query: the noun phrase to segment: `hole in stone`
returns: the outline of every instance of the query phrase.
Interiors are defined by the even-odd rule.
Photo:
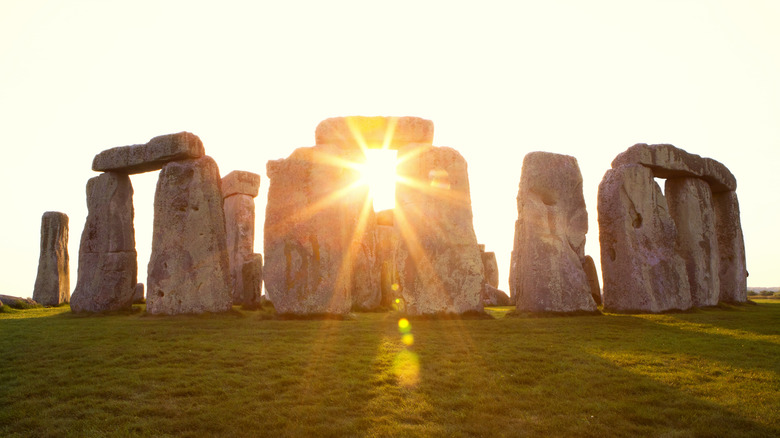
[[[616,253],[613,247],[608,249],[608,254],[611,261],[615,261],[616,259]]]
[[[637,213],[632,223],[633,227],[636,228],[640,228],[642,225],[643,220],[641,214]]]
[[[157,293],[158,297],[164,297],[164,292],[160,290],[158,290]]]

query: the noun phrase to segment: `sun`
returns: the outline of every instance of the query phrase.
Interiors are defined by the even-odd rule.
[[[361,166],[361,182],[369,186],[369,195],[373,203],[374,211],[380,211],[395,208],[395,188],[397,180],[396,168],[397,158],[397,151],[388,149],[367,149],[364,149],[366,161]]]

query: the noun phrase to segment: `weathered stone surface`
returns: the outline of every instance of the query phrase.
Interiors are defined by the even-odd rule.
[[[395,226],[401,237],[397,257],[400,285],[407,312],[412,315],[447,313],[481,312],[483,308],[481,297],[485,277],[483,265],[473,227],[469,184],[466,161],[458,152],[451,148],[422,145],[408,145],[399,150],[397,173],[401,177],[417,183],[413,185],[399,184],[396,190]]]
[[[126,309],[131,306],[137,281],[137,258],[135,247],[133,220],[134,211],[132,201],[133,190],[128,175],[114,172],[108,172],[90,179],[87,184],[87,200],[88,214],[80,242],[77,284],[70,301],[72,312],[99,312]]]
[[[279,314],[347,314],[353,305],[353,293],[360,298],[366,289],[373,289],[379,294],[379,275],[371,246],[372,232],[376,220],[367,201],[368,187],[360,186],[347,190],[360,176],[354,169],[332,165],[334,161],[345,160],[356,162],[361,151],[343,150],[334,145],[321,145],[316,147],[296,149],[288,158],[269,162],[266,170],[270,181],[264,229],[264,278],[268,297]],[[355,281],[357,270],[368,277]]]
[[[531,152],[524,158],[518,196],[518,221],[514,243],[512,266],[518,271],[510,276],[518,282],[512,286],[516,300],[517,310],[525,312],[593,312],[597,311],[582,264],[587,226],[587,213],[582,191],[582,178],[576,159],[570,156],[543,152]]]
[[[586,275],[591,295],[595,303],[598,305],[602,304],[600,284],[599,282],[598,273],[594,261],[591,256],[587,255],[582,259],[583,269]]]
[[[323,121],[316,128],[315,137],[317,145],[326,144],[337,145],[342,148],[359,149],[361,144],[375,148],[382,147],[387,140],[389,149],[398,149],[410,143],[432,144],[434,130],[433,123],[429,120],[413,117],[374,117],[352,116],[346,117],[329,118]]]
[[[484,252],[484,245],[479,245],[482,247],[481,256],[485,273],[485,282],[492,286],[494,288],[498,288],[499,275],[497,261],[496,257],[494,252]]]
[[[188,132],[174,133],[155,137],[145,144],[115,147],[101,152],[94,157],[92,167],[96,171],[112,171],[129,174],[134,174],[159,170],[168,162],[203,157],[205,153],[203,144],[197,136]]]
[[[607,171],[599,187],[598,196],[598,217],[600,232],[601,260],[603,280],[603,297],[605,310],[621,312],[660,312],[674,309],[683,310],[691,307],[690,289],[684,262],[676,250],[677,229],[670,215],[666,200],[654,180],[652,169],[639,165],[628,165]]]
[[[144,283],[137,283],[135,286],[135,291],[133,299],[133,304],[139,304],[144,302],[145,298],[145,288]]]
[[[509,296],[503,291],[496,288],[486,283],[484,286],[482,300],[484,306],[509,306],[513,304],[510,300]]]
[[[244,302],[242,272],[244,262],[252,255],[254,250],[255,204],[254,200],[251,196],[239,194],[227,197],[224,201],[225,224],[227,248],[230,265],[230,280],[233,304],[240,304]]]
[[[45,306],[56,306],[69,302],[70,296],[69,263],[68,246],[68,216],[63,213],[50,211],[43,214],[41,226],[41,236],[39,261],[37,275],[32,299]]]
[[[4,302],[8,306],[12,308],[17,308],[21,309],[38,306],[36,305],[40,304],[31,299],[6,295],[0,295],[0,302]]]
[[[645,144],[636,144],[617,156],[612,163],[612,169],[631,164],[640,164],[651,168],[655,177],[664,178],[687,177],[699,177],[707,181],[711,186],[713,192],[732,191],[736,190],[736,180],[732,173],[721,163],[710,158],[703,158],[699,155],[691,154],[672,145],[666,144],[649,145]]]
[[[225,229],[225,220],[218,167],[211,157],[206,156],[198,159],[173,162],[166,164],[160,173],[155,195],[152,251],[148,267],[147,312],[154,314],[170,314],[230,311],[232,303],[229,281],[230,275]]]
[[[222,189],[223,199],[235,195],[247,195],[253,198],[258,195],[261,183],[261,179],[260,175],[246,171],[233,171],[222,178]]]
[[[747,302],[747,273],[744,242],[741,224],[739,205],[736,192],[721,192],[713,195],[713,205],[715,213],[715,224],[717,236],[719,257],[719,264],[720,300],[726,302]]]
[[[666,180],[664,191],[670,214],[677,228],[679,253],[685,263],[690,289],[692,306],[699,307],[717,305],[720,293],[718,244],[715,226],[715,214],[712,202],[712,192],[709,185],[703,179],[693,178],[672,178]]]
[[[261,254],[253,254],[245,258],[242,268],[242,279],[243,307],[249,309],[257,309],[261,304],[263,277],[263,258]]]

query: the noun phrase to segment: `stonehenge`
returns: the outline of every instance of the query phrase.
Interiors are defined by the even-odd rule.
[[[576,159],[570,156],[543,152],[533,152],[526,155],[523,162],[517,199],[518,213],[510,272],[510,292],[518,311],[536,313],[548,312],[561,313],[588,312],[592,313],[597,311],[588,276],[583,266],[585,262],[584,245],[588,226],[586,209],[582,189],[582,177]]]
[[[710,158],[704,158],[667,144],[657,145],[637,144],[617,156],[599,186],[598,203],[604,309],[618,312],[659,312],[714,305],[720,302],[746,302],[746,280],[747,274],[736,190],[736,179],[724,165]],[[653,178],[666,178],[665,195]]]
[[[516,201],[518,210],[509,273],[510,296],[498,289],[499,271],[495,254],[479,244],[474,231],[468,168],[465,158],[453,148],[433,145],[433,122],[415,117],[340,117],[323,120],[315,129],[315,145],[294,149],[288,157],[267,162],[268,196],[265,211],[263,254],[254,253],[255,203],[262,177],[249,171],[232,171],[224,177],[195,134],[184,132],[153,137],[148,143],[106,149],[95,156],[91,168],[101,173],[87,182],[87,216],[80,241],[78,275],[73,295],[69,296],[67,239],[69,218],[63,213],[47,212],[42,216],[40,257],[33,298],[42,305],[54,306],[69,302],[72,312],[103,312],[129,309],[133,303],[145,303],[147,313],[169,315],[228,311],[236,304],[252,310],[261,305],[263,286],[278,315],[344,315],[350,312],[395,308],[412,315],[482,313],[484,306],[514,305],[518,313],[570,314],[607,312],[667,312],[746,301],[746,260],[735,178],[724,164],[669,145],[637,144],[616,156],[598,187],[598,216],[602,287],[593,257],[584,254],[588,225],[580,169],[574,156],[534,151],[524,157]],[[153,238],[146,283],[137,282],[132,174],[159,170],[154,202]],[[376,212],[365,164],[372,149],[395,151],[394,207]],[[666,179],[663,191],[655,179]]]
[[[69,219],[67,215],[63,213],[50,211],[43,214],[41,226],[40,254],[37,275],[33,292],[32,299],[42,305],[47,306],[57,306],[70,301],[70,281],[68,245],[68,225]]]

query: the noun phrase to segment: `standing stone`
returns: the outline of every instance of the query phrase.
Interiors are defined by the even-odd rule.
[[[496,257],[494,252],[486,252],[483,250],[480,255],[481,255],[483,266],[485,273],[485,283],[489,284],[494,288],[498,288],[499,275]]]
[[[652,170],[641,165],[626,165],[607,171],[599,187],[598,196],[598,216],[600,237],[604,308],[609,311],[626,312],[660,312],[674,309],[683,310],[691,307],[690,289],[684,262],[676,250],[677,230],[659,186],[654,182]]]
[[[234,171],[222,178],[222,192],[224,199],[224,206],[226,230],[227,247],[230,263],[232,299],[234,304],[242,304],[244,300],[243,293],[244,289],[242,272],[244,263],[254,252],[255,208],[254,198],[258,193],[260,185],[260,176],[251,172],[239,171]]]
[[[245,309],[256,309],[261,306],[261,301],[263,278],[263,258],[261,254],[253,254],[245,258],[245,261],[242,267],[242,286],[243,300],[242,304]]]
[[[68,239],[68,216],[63,213],[50,211],[44,213],[42,218],[39,262],[37,276],[33,293],[33,299],[43,306],[56,306],[68,302],[70,298]]]
[[[600,282],[599,284],[598,273],[593,258],[587,254],[582,261],[582,266],[586,275],[591,295],[597,305],[602,305],[601,293]]]
[[[587,228],[587,213],[582,191],[582,178],[576,159],[570,156],[543,152],[531,152],[524,158],[518,197],[518,221],[513,252],[513,265],[518,271],[514,277],[519,282],[513,286],[518,311],[529,312],[596,312],[597,308],[592,296],[587,277],[582,266]]]
[[[739,205],[736,191],[718,193],[713,195],[713,204],[715,212],[715,224],[718,244],[719,258],[719,274],[720,290],[719,297],[721,301],[741,303],[747,301],[747,274],[744,241],[741,224]]]
[[[148,267],[147,312],[154,314],[169,314],[223,312],[231,309],[232,302],[229,283],[230,275],[225,229],[225,220],[218,167],[211,157],[206,156],[202,158],[167,163],[160,173],[155,194],[152,251]]]
[[[135,287],[135,291],[133,299],[133,304],[139,304],[144,303],[145,289],[144,283],[137,283]]]
[[[669,212],[675,223],[678,234],[678,242],[680,254],[685,263],[690,289],[692,305],[698,307],[718,305],[720,292],[718,242],[715,226],[715,214],[712,201],[712,192],[709,185],[701,178],[671,178],[666,180],[664,193],[669,207]]]
[[[114,172],[107,172],[89,180],[87,186],[87,201],[88,213],[80,243],[77,285],[71,298],[71,309],[75,312],[100,312],[127,309],[131,307],[137,281],[137,256],[135,248],[133,221],[134,212],[132,201],[133,189],[128,175]]]
[[[359,177],[354,169],[333,165],[334,161],[350,159],[349,151],[341,151],[337,146],[323,145],[315,147],[296,149],[288,158],[268,162],[267,169],[269,187],[264,230],[264,280],[268,297],[278,314],[328,314],[343,315],[349,312],[353,304],[352,291],[356,255],[353,248],[361,243],[363,236],[358,230],[359,222],[371,218],[361,218],[362,207],[367,196],[367,188],[356,187],[354,193],[348,189]],[[378,276],[374,269],[368,269],[375,274],[371,284],[378,289]],[[361,260],[371,266],[375,260]]]
[[[396,190],[395,226],[398,230],[401,238],[397,257],[401,290],[407,313],[413,315],[449,313],[483,312],[481,296],[485,278],[484,269],[473,227],[470,193],[466,161],[458,152],[450,148],[419,145],[407,145],[399,151],[397,174],[402,178],[415,184],[398,184]]]

